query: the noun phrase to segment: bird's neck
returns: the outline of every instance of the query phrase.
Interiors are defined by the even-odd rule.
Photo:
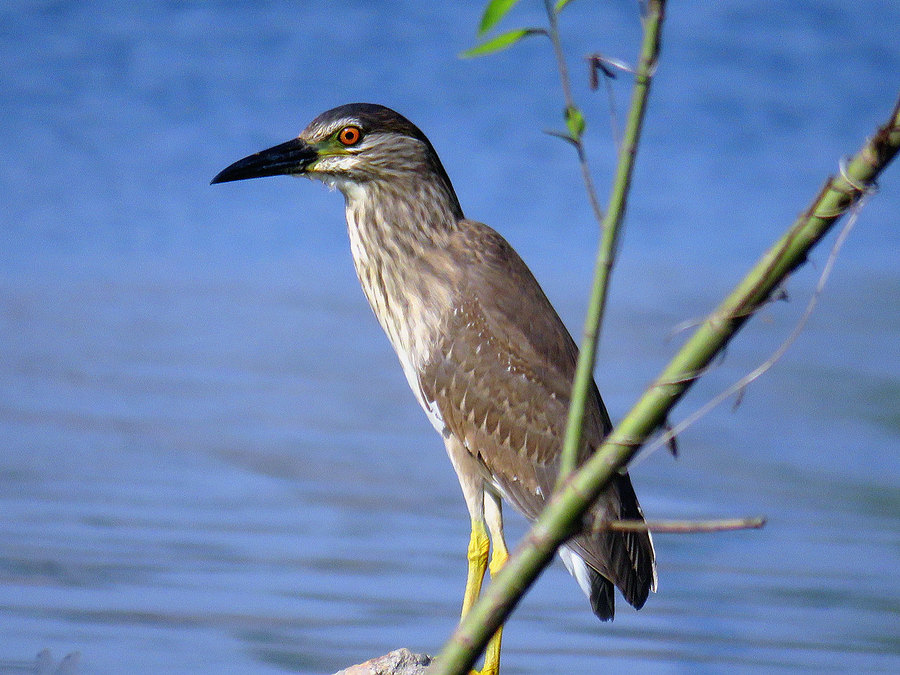
[[[452,310],[456,289],[444,252],[462,214],[450,187],[452,199],[438,186],[426,182],[397,189],[396,184],[369,183],[341,186],[346,200],[346,214],[352,254],[358,277],[369,303],[399,356],[409,380],[429,353],[443,317]]]

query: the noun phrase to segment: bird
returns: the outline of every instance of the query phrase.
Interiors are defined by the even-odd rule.
[[[387,106],[352,102],[319,114],[296,138],[236,161],[213,177],[212,184],[277,175],[305,176],[342,192],[353,262],[362,289],[398,357],[412,392],[443,441],[460,483],[472,527],[467,550],[468,569],[462,609],[463,618],[480,595],[485,574],[496,575],[509,557],[503,531],[502,500],[533,521],[552,493],[557,479],[578,350],[571,336],[529,268],[505,238],[489,226],[465,217],[451,181],[430,141],[416,125]],[[558,550],[562,561],[589,599],[593,612],[600,620],[612,620],[615,606],[614,587],[618,587],[627,602],[639,610],[657,583],[655,552],[649,531],[613,531],[602,523],[622,519],[643,521],[643,514],[627,471],[617,473],[580,523],[580,530]],[[610,418],[593,379],[586,406],[578,464],[582,463],[612,429]],[[481,674],[495,675],[499,670],[502,625],[488,643]]]

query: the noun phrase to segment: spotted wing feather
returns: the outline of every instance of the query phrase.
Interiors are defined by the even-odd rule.
[[[482,468],[485,480],[529,519],[536,518],[554,487],[577,357],[574,342],[526,265],[500,235],[480,223],[464,221],[445,253],[453,258],[454,269],[463,270],[453,305],[419,379],[424,398],[437,407],[448,431],[460,439]],[[590,532],[593,521],[623,518],[643,518],[628,476],[622,473],[599,498],[584,522],[584,532],[567,544],[600,576],[591,585],[597,587],[590,593],[595,612],[602,618],[613,617],[611,582],[617,584],[630,604],[641,607],[655,579],[653,546],[647,533]],[[598,446],[612,426],[596,387],[591,383],[579,462]]]

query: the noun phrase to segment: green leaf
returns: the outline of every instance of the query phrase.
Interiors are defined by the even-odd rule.
[[[470,58],[500,51],[509,47],[530,35],[544,33],[543,29],[515,29],[499,35],[481,44],[464,51],[459,55],[464,58]]]
[[[478,35],[482,36],[492,28],[507,14],[519,0],[490,0],[485,9],[479,28]]]
[[[585,125],[585,120],[583,115],[577,107],[571,106],[566,109],[565,115],[567,128],[572,138],[576,140],[580,139],[584,131]]]
[[[573,0],[558,0],[553,10],[558,14],[563,8],[569,4]]]

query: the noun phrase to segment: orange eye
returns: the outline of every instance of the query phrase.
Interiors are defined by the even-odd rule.
[[[362,136],[361,131],[357,126],[347,126],[340,131],[338,135],[338,139],[344,146],[352,146],[359,142]]]

